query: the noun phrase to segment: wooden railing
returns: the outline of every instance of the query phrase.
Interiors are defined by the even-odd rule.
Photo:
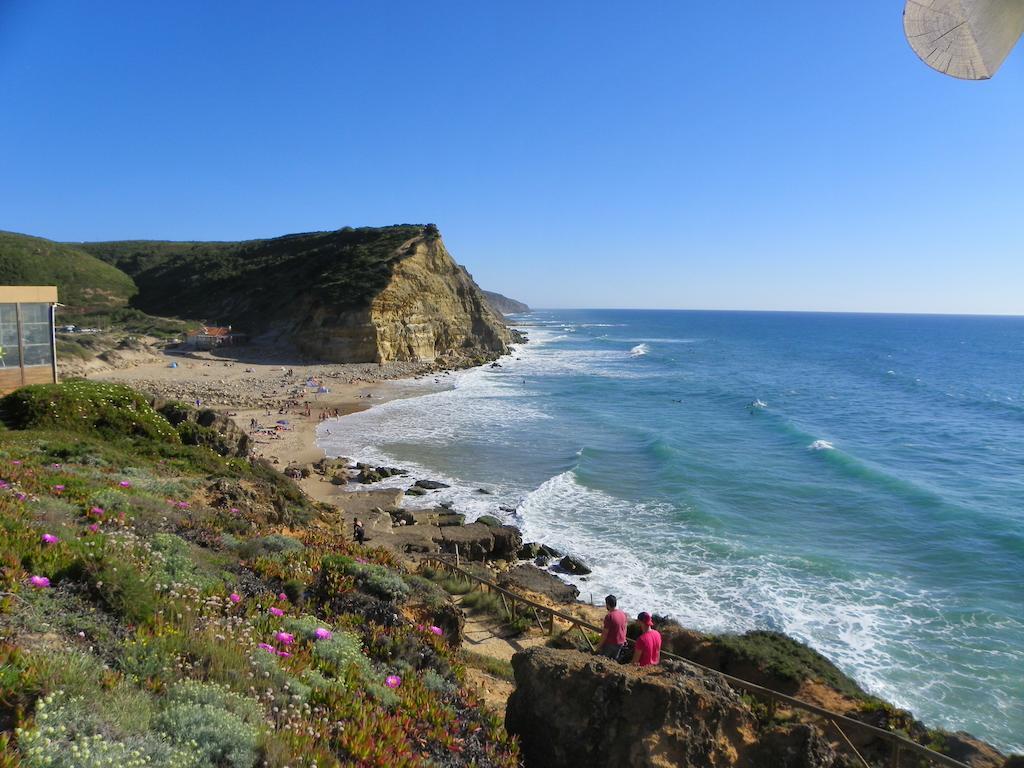
[[[949,768],[970,768],[967,765],[915,742],[899,734],[879,728],[783,693],[724,673],[675,654],[662,651],[661,656],[721,677],[733,688],[749,693],[765,700],[771,717],[779,705],[806,712],[821,718],[833,726],[864,767],[870,768],[869,764],[852,743],[845,731],[854,732],[886,742],[891,748],[891,767],[898,768],[902,754],[914,755],[931,763]],[[475,574],[444,558],[435,556],[426,558],[421,562],[435,565],[445,571],[500,596],[506,612],[512,621],[521,616],[534,618],[540,630],[553,635],[556,618],[569,624],[566,634],[577,629],[593,651],[595,646],[585,629],[600,634],[601,628],[582,619],[532,600]]]

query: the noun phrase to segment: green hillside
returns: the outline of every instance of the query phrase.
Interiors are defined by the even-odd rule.
[[[381,228],[345,228],[337,231],[296,234],[272,239],[235,242],[188,242],[132,241],[75,244],[81,249],[122,270],[134,280],[140,291],[131,304],[146,313],[235,324],[253,333],[263,330],[279,318],[293,316],[293,307],[298,300],[312,299],[337,311],[365,306],[386,284],[403,243],[428,231],[424,226],[400,225]]]
[[[60,301],[72,311],[81,313],[125,307],[137,290],[134,281],[123,272],[73,245],[63,244],[40,238],[0,231],[0,285],[54,285],[58,287]]]

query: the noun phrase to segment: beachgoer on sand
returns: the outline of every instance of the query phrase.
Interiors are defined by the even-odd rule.
[[[653,621],[651,615],[647,612],[641,612],[638,616],[637,620],[640,625],[641,634],[636,640],[632,663],[640,667],[655,665],[659,663],[662,641],[660,633],[653,628]]]
[[[608,595],[605,599],[605,603],[607,612],[604,618],[603,629],[598,649],[600,655],[617,660],[626,642],[626,614],[617,608],[617,598],[613,595]]]

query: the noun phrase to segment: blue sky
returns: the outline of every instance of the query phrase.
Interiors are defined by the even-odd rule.
[[[941,76],[920,63],[902,38],[902,1],[852,3],[525,2],[265,2],[230,0],[173,3],[0,0],[0,228],[65,240],[140,238],[241,239],[362,225],[436,221],[451,251],[484,286],[544,307],[636,307],[1024,313],[1024,52],[1016,50],[991,82],[962,82]]]

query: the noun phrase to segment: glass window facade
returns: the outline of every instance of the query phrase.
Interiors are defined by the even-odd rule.
[[[15,304],[0,304],[0,369],[7,368],[17,368],[21,365],[18,337],[17,308]]]
[[[34,303],[20,303],[24,357],[24,367],[47,365],[52,365],[53,361],[52,350],[52,333],[50,323],[50,308],[48,304]]]
[[[51,366],[53,362],[52,333],[50,322],[50,306],[44,303],[0,304],[0,370],[25,366]],[[19,310],[20,312],[21,342],[19,345]]]

